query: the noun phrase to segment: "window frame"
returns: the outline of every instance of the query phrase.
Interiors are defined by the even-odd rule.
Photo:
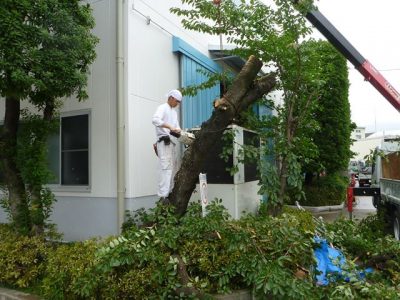
[[[59,137],[58,142],[58,162],[59,166],[58,173],[58,183],[52,183],[46,184],[50,189],[55,192],[90,192],[92,184],[91,179],[92,181],[91,162],[91,142],[92,136],[91,131],[92,133],[91,122],[92,117],[91,115],[91,111],[87,109],[80,110],[65,112],[61,113],[59,117],[60,123],[58,134]],[[61,183],[62,171],[62,141],[61,137],[62,133],[62,118],[78,116],[83,115],[88,115],[88,185],[64,185]]]

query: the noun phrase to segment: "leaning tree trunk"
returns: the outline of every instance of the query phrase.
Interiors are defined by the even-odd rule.
[[[28,205],[26,195],[25,186],[19,169],[16,162],[17,154],[17,135],[20,116],[20,100],[11,96],[7,96],[5,102],[5,114],[3,132],[1,139],[2,158],[6,185],[8,190],[8,197],[10,212],[16,231],[23,234],[28,234],[31,226]]]
[[[172,192],[169,197],[169,202],[176,207],[176,211],[178,215],[183,215],[186,211],[189,200],[198,180],[198,175],[209,150],[215,143],[221,139],[224,129],[243,111],[265,94],[272,90],[275,85],[275,75],[269,75],[256,79],[258,73],[262,66],[262,62],[252,55],[236,78],[232,86],[223,97],[215,102],[215,109],[209,120],[202,124],[201,128],[196,134],[196,140],[185,152],[181,166],[174,179],[174,187]]]

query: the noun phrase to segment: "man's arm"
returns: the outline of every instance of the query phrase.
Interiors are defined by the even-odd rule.
[[[175,127],[170,124],[166,123],[164,123],[163,118],[164,113],[165,113],[162,106],[158,107],[152,119],[152,124],[157,127],[162,127],[170,130],[170,131],[179,133],[181,130],[178,123],[178,127]]]

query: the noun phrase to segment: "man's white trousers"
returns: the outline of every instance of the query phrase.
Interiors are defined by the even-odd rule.
[[[173,180],[176,172],[177,159],[176,154],[176,146],[172,141],[168,146],[162,141],[157,143],[158,158],[159,158],[158,174],[159,178],[158,193],[157,193],[159,197],[167,197],[172,190],[174,184]]]

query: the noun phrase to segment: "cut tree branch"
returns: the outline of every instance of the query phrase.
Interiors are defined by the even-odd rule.
[[[188,273],[186,267],[185,263],[179,255],[173,255],[173,258],[175,258],[178,260],[177,269],[177,274],[179,279],[182,286],[176,289],[176,293],[179,295],[184,294],[182,295],[188,296],[186,297],[193,296],[197,298],[195,299],[206,299],[206,295],[194,287],[187,286],[190,281],[190,278]]]

